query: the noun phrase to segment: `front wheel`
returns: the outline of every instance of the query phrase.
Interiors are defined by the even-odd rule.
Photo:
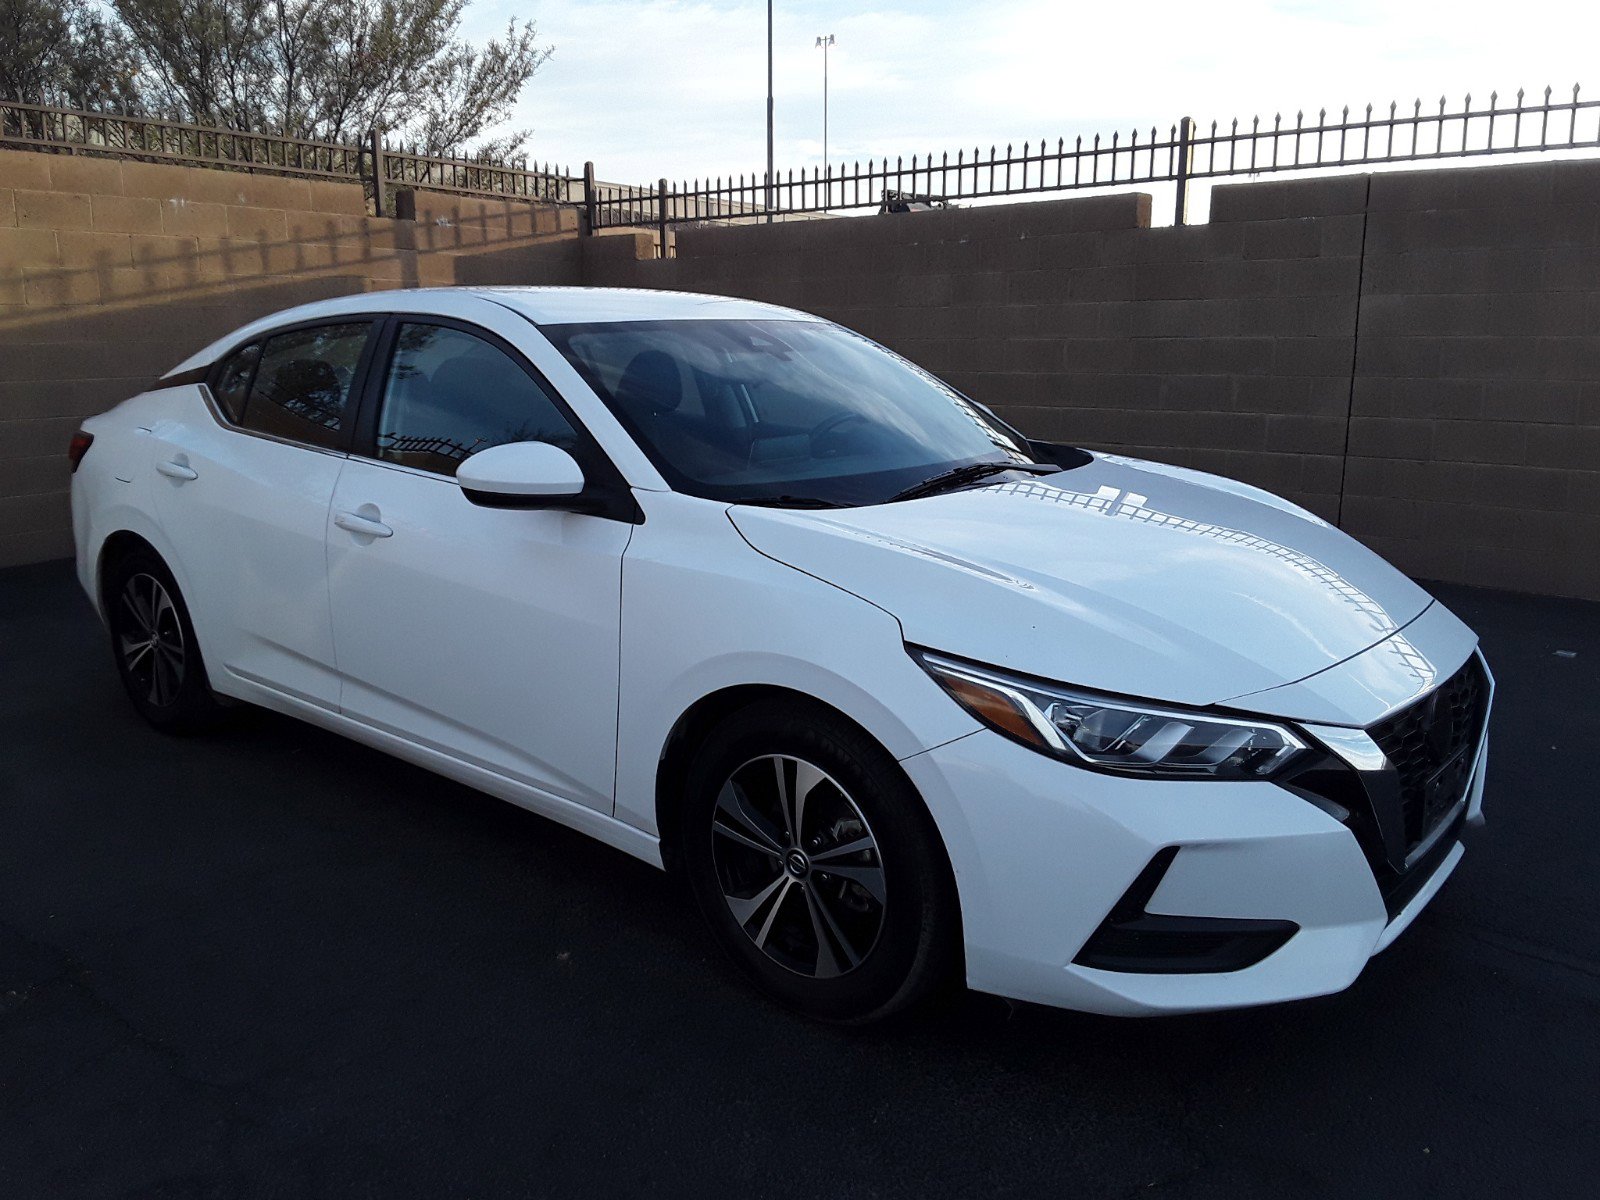
[[[105,599],[117,669],[130,699],[142,716],[154,726],[167,732],[190,732],[212,725],[222,709],[209,686],[194,629],[179,589],[164,563],[150,551],[137,550],[115,562],[106,581]]]
[[[887,753],[861,731],[827,710],[797,702],[775,701],[757,704],[729,719],[712,734],[691,767],[679,847],[693,890],[717,940],[761,989],[785,1004],[824,1019],[856,1024],[884,1017],[908,1006],[951,978],[959,955],[959,915],[947,861],[931,819],[912,787]]]

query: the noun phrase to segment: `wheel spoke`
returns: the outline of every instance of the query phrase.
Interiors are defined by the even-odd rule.
[[[817,945],[816,974],[818,978],[832,978],[843,973],[826,927],[832,926],[831,917],[823,909],[815,888],[804,888],[810,922]],[[850,966],[854,967],[859,962],[841,936],[839,940],[850,960]]]
[[[730,909],[741,927],[745,927],[762,906],[780,887],[784,887],[789,881],[789,877],[780,870],[776,877],[753,897],[745,898],[725,894],[725,899]]]
[[[153,655],[152,660],[152,666],[149,697],[150,702],[158,706],[163,706],[167,703],[166,696],[166,677],[167,665],[161,655]]]
[[[153,650],[153,643],[146,638],[131,637],[125,634],[118,634],[118,643],[125,665],[131,669],[139,664],[145,656]]]
[[[129,585],[122,595],[122,603],[133,620],[139,631],[147,636],[153,632],[149,622],[143,612],[134,589],[134,585],[131,581]]]
[[[813,864],[817,865],[876,848],[876,844],[870,836],[864,836],[846,843],[813,853],[810,857]]]
[[[164,588],[156,583],[152,583],[153,595],[153,604],[152,623],[155,630],[161,631],[163,617],[171,617],[173,628],[177,626],[175,610],[169,597]]]
[[[742,789],[731,778],[723,787],[718,799],[717,807],[719,812],[733,819],[744,832],[752,835],[767,850],[776,855],[781,855],[785,847],[780,835],[769,822],[751,807]]]
[[[765,949],[767,941],[777,917],[785,902],[794,886],[794,880],[786,875],[780,881],[782,886],[765,919],[759,932],[754,936],[755,944],[760,948]]]
[[[712,832],[776,860],[781,858],[781,851],[768,844],[748,836],[739,830],[721,822],[714,822]]]
[[[785,824],[785,832],[788,846],[799,844],[791,808],[792,804],[792,793],[788,782],[787,765],[790,760],[775,756],[772,760],[775,772],[776,792],[781,816]]]
[[[847,866],[831,864],[816,868],[819,872],[853,881],[868,891],[879,904],[883,904],[885,898],[882,868],[877,866]]]
[[[804,845],[803,823],[807,797],[817,785],[825,781],[826,777],[819,769],[807,762],[797,761],[793,803],[794,807],[792,829],[795,845]]]

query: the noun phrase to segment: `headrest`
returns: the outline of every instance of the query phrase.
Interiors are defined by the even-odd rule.
[[[674,411],[682,402],[682,382],[677,362],[666,352],[659,350],[644,350],[635,355],[629,364],[614,392],[615,398],[620,405],[634,414],[658,415]]]

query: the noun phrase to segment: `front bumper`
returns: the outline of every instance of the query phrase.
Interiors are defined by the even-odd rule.
[[[1273,783],[1133,779],[1084,771],[1042,756],[995,733],[982,730],[902,762],[934,814],[954,867],[962,909],[969,986],[1011,998],[1122,1016],[1179,1013],[1267,1004],[1340,991],[1413,920],[1462,858],[1455,831],[1411,898],[1391,917],[1369,861],[1351,830],[1313,803]],[[1145,906],[1150,914],[1290,923],[1297,927],[1277,948],[1244,969],[1191,973],[1154,973],[1101,969],[1076,962],[1086,944],[1161,851],[1177,848]],[[1479,743],[1461,821],[1480,821],[1486,744]]]

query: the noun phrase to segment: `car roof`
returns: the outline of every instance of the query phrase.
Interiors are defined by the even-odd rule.
[[[338,297],[282,310],[243,325],[173,367],[166,375],[189,371],[208,364],[230,346],[280,326],[326,318],[377,313],[438,314],[440,299],[474,296],[512,310],[536,325],[699,319],[820,321],[818,317],[791,309],[744,299],[695,293],[641,289],[542,286],[508,287],[464,287],[396,289]]]

